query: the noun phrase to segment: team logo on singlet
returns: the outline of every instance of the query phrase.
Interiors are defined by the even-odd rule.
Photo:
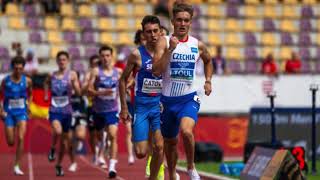
[[[198,48],[192,47],[191,48],[191,52],[194,53],[198,53]]]

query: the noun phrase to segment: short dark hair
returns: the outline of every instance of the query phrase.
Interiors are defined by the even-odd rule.
[[[13,69],[14,65],[18,64],[22,64],[24,68],[26,62],[25,61],[24,57],[20,56],[16,56],[12,58],[11,62],[11,66]]]
[[[136,45],[140,45],[142,43],[141,40],[142,42],[141,35],[143,31],[140,29],[138,29],[135,34],[134,38],[134,42]]]
[[[169,35],[169,29],[162,25],[160,26],[162,27],[160,27],[162,31],[166,31],[165,35]]]
[[[175,3],[172,10],[173,17],[175,17],[177,13],[182,12],[188,12],[190,15],[192,19],[193,16],[193,12],[194,10],[192,6],[188,4],[182,3]]]
[[[69,53],[66,51],[59,51],[56,56],[56,60],[57,59],[61,56],[64,55],[69,59]]]
[[[103,51],[108,50],[112,53],[110,54],[113,54],[113,48],[112,47],[107,45],[102,45],[104,46],[100,47],[99,52],[100,55],[102,52]]]
[[[93,60],[98,59],[99,59],[99,56],[95,54],[95,55],[90,56],[89,60],[90,66],[92,64]]]
[[[144,26],[149,23],[154,24],[158,24],[160,28],[161,24],[160,26],[160,21],[158,17],[153,15],[148,15],[144,16],[144,17],[141,23],[142,27],[142,30],[144,30]]]

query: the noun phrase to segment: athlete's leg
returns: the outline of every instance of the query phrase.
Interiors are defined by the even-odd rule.
[[[49,161],[54,161],[55,159],[55,149],[56,145],[62,134],[62,127],[60,122],[57,118],[56,120],[53,120],[51,124],[52,128],[52,140],[50,150],[48,156]]]
[[[69,171],[74,172],[76,171],[77,167],[77,165],[75,161],[75,146],[77,145],[77,141],[73,141],[75,136],[75,132],[72,130],[70,130],[67,134],[67,145],[66,145],[68,153],[70,158],[71,164],[69,168]]]
[[[158,174],[159,170],[160,167],[163,161],[163,141],[163,137],[162,137],[160,129],[157,129],[153,134],[153,138],[155,143],[152,150],[153,156],[152,154],[152,159],[150,165],[150,178],[148,179],[154,180],[152,179],[157,179]]]
[[[16,154],[15,165],[19,165],[22,158],[23,153],[24,139],[26,131],[26,127],[27,123],[24,119],[24,121],[19,121],[17,124],[18,137],[18,141],[17,145]]]
[[[107,129],[108,137],[109,138],[111,143],[110,146],[110,152],[109,169],[109,178],[113,178],[116,177],[116,171],[115,167],[117,162],[117,150],[118,152],[117,138],[118,126],[114,124],[110,125],[108,125],[106,129]]]
[[[189,117],[185,117],[181,119],[180,130],[181,128],[181,133],[183,140],[184,147],[186,155],[187,161],[187,166],[188,170],[193,169],[194,169],[195,165],[194,164],[194,148],[195,144],[194,140],[193,129],[195,125],[195,121],[191,118]]]
[[[5,118],[5,135],[8,146],[14,146],[15,140],[15,124],[14,120],[13,120],[11,115],[7,114],[7,116]]]
[[[133,164],[134,162],[133,147],[132,141],[131,138],[132,140],[132,135],[131,122],[127,122],[126,125],[127,132],[126,136],[126,140],[128,155],[128,162],[129,164]]]
[[[169,177],[170,180],[176,180],[176,166],[178,157],[177,148],[178,139],[176,138],[169,138],[171,139],[164,138],[164,149],[167,162]]]

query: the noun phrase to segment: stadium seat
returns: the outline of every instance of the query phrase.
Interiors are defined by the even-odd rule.
[[[10,70],[10,66],[11,66],[9,61],[2,61],[1,66],[1,73],[8,73]]]
[[[23,7],[24,12],[26,16],[34,17],[40,14],[38,13],[40,12],[38,12],[35,4],[25,4]]]
[[[116,43],[118,44],[131,45],[135,44],[133,42],[134,36],[133,38],[132,33],[122,32],[120,33],[118,33],[118,37]]]
[[[257,20],[253,19],[247,19],[245,20],[244,21],[244,31],[249,32],[260,32],[262,29],[261,24],[262,23],[258,24]]]
[[[263,33],[262,35],[261,42],[263,45],[268,46],[274,46],[278,44],[279,44],[277,40],[276,35],[273,33]]]
[[[137,17],[141,17],[146,15],[148,14],[152,14],[152,12],[150,12],[150,10],[147,5],[143,4],[137,4],[139,5],[135,5],[133,8],[133,16]]]
[[[81,73],[85,73],[85,66],[82,62],[78,61],[73,61],[71,65],[71,68],[76,71]]]
[[[301,64],[301,73],[305,73],[310,74],[308,73],[313,73],[313,70],[310,63],[312,62],[308,61],[303,61],[302,59]]]
[[[104,32],[100,33],[99,43],[100,42],[102,44],[107,44],[111,45],[109,44],[114,44],[115,41],[114,40],[113,34],[108,32]]]
[[[248,45],[257,45],[257,39],[255,35],[255,34],[248,32],[246,34],[245,32],[244,38],[245,44]]]
[[[29,42],[32,43],[38,44],[42,42],[41,34],[37,31],[32,31],[34,32],[30,32],[29,35]]]
[[[20,8],[18,4],[13,3],[10,3],[6,4],[6,9],[5,7],[6,11],[5,14],[9,16],[17,16],[22,15],[22,11],[21,13]]]
[[[302,2],[303,4],[314,5],[317,3],[317,0],[302,0]]]
[[[293,45],[293,40],[291,34],[287,32],[282,32],[281,35],[281,45],[284,45],[289,46]]]
[[[222,38],[220,34],[218,33],[209,33],[208,36],[208,43],[211,45],[221,45],[223,41],[222,42]]]
[[[226,10],[226,16],[232,18],[237,18],[239,17],[238,6],[236,5],[227,5]]]
[[[256,6],[252,5],[245,5],[244,8],[244,17],[249,18],[260,18],[261,16],[261,11],[258,10],[260,9]]]
[[[61,3],[60,10],[60,15],[63,16],[71,17],[74,16],[74,9],[72,4],[70,3],[63,3],[62,5]]]
[[[78,15],[81,17],[91,17],[95,16],[93,14],[93,7],[91,5],[87,4],[81,4],[79,7],[78,11]]]
[[[92,19],[88,18],[83,18],[85,17],[81,18],[78,20],[78,25],[81,30],[92,30],[93,28],[93,26]]]
[[[13,29],[20,30],[25,28],[24,23],[25,25],[24,20],[24,18],[18,17],[9,17],[8,21],[8,25],[10,29]]]
[[[291,54],[293,50],[292,47],[288,47],[284,46],[285,47],[281,47],[280,52],[280,59],[282,60],[286,60],[290,58],[291,58]]]
[[[318,32],[316,36],[316,43],[315,41],[316,45],[320,46],[320,33]]]
[[[213,17],[220,18],[225,17],[224,10],[222,9],[225,9],[221,6],[214,5],[210,4],[212,5],[209,4],[207,8],[207,14],[209,17]]]
[[[7,48],[8,47],[1,46],[0,44],[0,58],[3,59],[8,59],[9,57],[9,52]]]
[[[293,6],[291,5],[289,6],[285,5],[284,7],[283,5],[282,12],[282,17],[285,18],[293,18],[298,19],[300,17],[300,13],[298,9],[297,10],[297,6]]]
[[[312,44],[312,43],[309,33],[300,33],[298,42],[300,46],[311,46]]]
[[[131,26],[129,22],[129,19],[127,18],[118,18],[115,20],[116,24],[115,26],[118,31],[122,31],[127,30],[127,31],[131,29],[133,29],[135,28]]]
[[[299,50],[299,54],[302,61],[307,61],[311,60],[311,54],[309,48],[305,47],[301,47]]]
[[[98,21],[98,26],[99,30],[105,31],[110,30],[114,30],[114,26],[112,18],[99,18]]]
[[[266,18],[278,18],[279,16],[279,12],[277,10],[277,6],[262,6],[263,12],[263,16]],[[266,1],[269,2],[269,1],[270,0]]]
[[[238,46],[243,45],[243,40],[240,36],[240,33],[228,33],[226,34],[225,35],[225,42],[227,46],[233,45],[234,46]]]
[[[115,7],[114,15],[118,17],[128,17],[132,15],[128,6],[128,4],[116,4]]]
[[[239,24],[239,20],[235,19],[227,19],[225,22],[225,30],[228,31],[234,31],[232,32],[238,31],[242,31],[242,25]]]
[[[67,31],[63,33],[63,37],[64,41],[68,43],[73,44],[77,42],[77,36],[75,32],[71,31]]]
[[[244,56],[245,61],[250,60],[248,61],[253,60],[257,61],[259,59],[256,48],[252,46],[247,46],[244,51],[245,51],[244,54],[245,58]]]
[[[131,1],[135,4],[147,4],[148,2],[148,0],[133,0]]]
[[[208,19],[208,22],[204,25],[208,25],[207,26],[208,31],[215,31],[219,32],[223,31],[223,27],[220,20],[216,19]]]
[[[93,32],[89,31],[84,32],[82,33],[81,42],[84,44],[92,44],[96,43],[95,37]]]
[[[240,49],[241,48],[235,47],[229,47],[227,48],[226,49],[226,59],[233,60],[243,60],[243,54]]]
[[[260,72],[260,67],[258,61],[254,60],[246,60],[244,63],[245,68],[245,72],[248,73],[252,74],[256,74]]]
[[[98,3],[102,3],[100,4],[107,3],[108,3],[112,0],[94,0]]]
[[[59,24],[56,18],[52,16],[46,16],[44,20],[44,25],[45,29],[50,30],[58,30],[59,28]]]
[[[299,24],[300,28],[300,32],[309,32],[313,31],[313,28],[311,22],[307,19],[301,19],[300,22],[300,26]]]
[[[314,17],[314,13],[313,8],[309,5],[304,5],[303,7],[302,5],[301,12],[301,16],[307,18],[313,18]]]
[[[66,50],[64,46],[57,46],[53,45],[55,46],[51,46],[50,51],[50,58],[54,60],[56,59],[56,56],[59,51]]]
[[[278,5],[279,1],[278,3],[278,0],[264,0],[263,3],[264,1],[264,5]]]
[[[265,46],[262,48],[261,55],[260,53],[259,57],[264,58],[270,53],[272,53],[276,59],[278,56],[278,47]]]
[[[96,11],[97,9],[97,13],[99,17],[108,17],[110,14],[110,12],[108,8],[105,4],[97,4],[96,8],[97,7]]]
[[[230,71],[234,74],[244,73],[243,72],[241,65],[241,62],[240,61],[232,60],[228,60],[227,62],[227,66]]]
[[[217,4],[222,4],[223,2],[223,0],[207,0],[208,3]]]
[[[87,59],[91,57],[93,55],[97,55],[98,53],[98,48],[96,47],[87,47],[85,50],[85,58],[87,58]]]
[[[297,5],[298,4],[298,0],[283,0],[283,3],[287,5]]]
[[[246,5],[247,4],[258,5],[260,4],[260,1],[258,0],[245,0]]]
[[[78,28],[76,22],[73,18],[63,18],[62,23],[62,30],[67,31],[78,31]]]
[[[59,44],[63,43],[63,40],[61,36],[60,32],[54,31],[49,31],[47,32],[48,36],[48,42],[54,44]]]
[[[33,17],[28,17],[30,18],[26,18],[26,24],[28,28],[33,29],[37,29],[41,28],[40,23],[40,22],[39,18]]]
[[[298,32],[298,29],[296,23],[295,25],[293,20],[291,20],[285,19],[281,21],[280,26],[280,30],[284,32],[292,32],[290,33]]]
[[[265,18],[263,21],[263,31],[269,32],[273,32],[277,30],[275,29],[277,29],[275,24],[273,20],[270,18]]]
[[[80,51],[81,50],[77,47],[75,46],[71,46],[73,47],[69,47],[68,50],[68,51],[70,55],[71,60],[74,61],[75,60],[79,60],[81,56]]]

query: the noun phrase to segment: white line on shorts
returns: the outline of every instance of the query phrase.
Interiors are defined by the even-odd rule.
[[[28,160],[29,174],[29,180],[34,180],[33,168],[32,155],[29,151],[28,156]]]
[[[79,156],[80,160],[81,160],[85,163],[91,167],[100,171],[104,173],[104,174],[108,174],[107,171],[99,167],[94,165],[87,160],[83,155],[81,155]],[[121,180],[125,180],[125,179],[117,175],[116,179]]]

